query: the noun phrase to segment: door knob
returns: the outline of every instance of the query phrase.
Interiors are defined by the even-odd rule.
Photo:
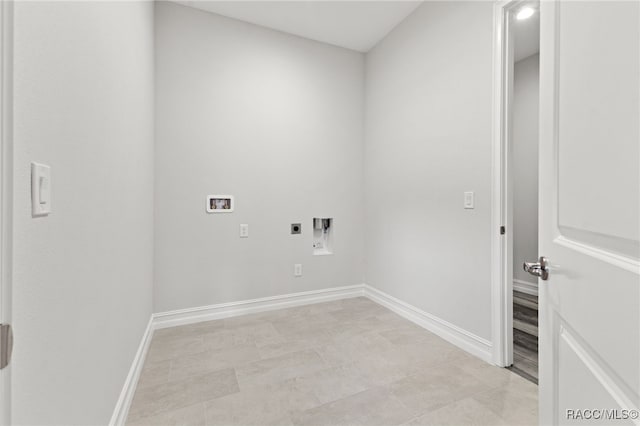
[[[543,280],[547,280],[549,275],[548,260],[542,256],[539,258],[539,262],[523,262],[523,269],[530,274],[538,277]]]

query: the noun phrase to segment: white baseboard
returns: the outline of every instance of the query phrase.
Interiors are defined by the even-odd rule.
[[[363,284],[355,285],[281,295],[256,299],[185,309],[153,314],[154,329],[164,328],[243,315],[317,303],[360,296],[364,296]]]
[[[484,339],[446,321],[385,293],[375,288],[365,284],[364,289],[365,296],[412,322],[430,331],[466,351],[480,358],[489,363],[493,363],[492,358],[492,343],[488,340]]]
[[[387,294],[366,284],[340,287],[254,299],[152,314],[150,320],[132,364],[110,422],[110,426],[121,426],[125,423],[154,330],[164,328],[262,312],[355,297],[364,296],[441,337],[464,350],[486,361],[491,363],[491,342]]]
[[[120,426],[125,424],[128,414],[135,392],[136,388],[152,338],[154,328],[152,315],[146,328],[126,379],[124,385],[109,423],[110,426]]]
[[[538,287],[537,283],[532,283],[522,280],[517,279],[513,279],[513,289],[516,291],[535,296],[538,296]]]

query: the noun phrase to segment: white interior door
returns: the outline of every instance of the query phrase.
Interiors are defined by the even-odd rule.
[[[638,409],[640,388],[640,103],[640,5],[637,1],[614,2],[563,1],[541,3],[540,198],[540,254],[548,258],[550,265],[549,280],[540,282],[540,391],[541,424],[638,424],[635,414],[622,411]],[[604,415],[630,416],[625,420],[587,419],[600,416],[600,409],[618,410]]]

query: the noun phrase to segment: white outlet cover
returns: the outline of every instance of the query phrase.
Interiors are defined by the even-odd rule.
[[[464,192],[464,208],[467,209],[474,209],[474,192],[470,191],[468,192]]]
[[[247,224],[241,224],[240,227],[240,238],[248,238],[249,236],[249,225]]]
[[[298,277],[302,276],[302,264],[294,264],[294,276]]]

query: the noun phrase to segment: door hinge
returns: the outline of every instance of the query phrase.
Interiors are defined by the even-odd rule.
[[[12,328],[10,324],[0,324],[0,369],[5,368],[9,363],[11,359],[12,350],[13,346],[13,335]]]
[[[500,226],[500,235],[504,235],[506,231],[505,226]]]

